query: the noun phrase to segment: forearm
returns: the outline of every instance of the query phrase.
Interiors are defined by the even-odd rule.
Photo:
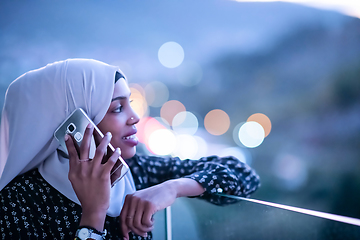
[[[176,197],[196,196],[197,196],[203,193],[205,190],[198,182],[192,179],[188,178],[181,178],[177,179],[169,180],[168,182],[171,186],[173,188],[176,190],[177,195]]]

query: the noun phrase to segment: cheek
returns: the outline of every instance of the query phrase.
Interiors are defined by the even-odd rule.
[[[97,126],[99,129],[104,135],[109,131],[107,127],[108,126],[105,121],[104,123],[102,120],[102,122],[97,125]]]
[[[105,119],[97,125],[103,134],[106,134],[106,132],[111,132],[113,136],[114,135],[119,135],[126,124],[126,123],[127,122],[120,118],[107,118],[109,119]]]
[[[108,132],[111,132],[112,136],[112,142],[116,143],[116,145],[121,144],[122,144],[122,138],[126,133],[126,129],[123,127],[125,127],[124,123],[117,121],[119,122],[112,122],[108,124],[108,125],[104,127]]]

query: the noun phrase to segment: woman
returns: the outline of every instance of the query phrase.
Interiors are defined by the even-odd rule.
[[[136,155],[136,124],[140,119],[130,106],[130,91],[124,76],[118,68],[98,61],[85,59],[71,59],[54,63],[22,75],[8,87],[1,119],[0,138],[0,198],[1,204],[0,213],[1,239],[69,239],[75,236],[79,239],[86,239],[85,235],[91,233],[91,239],[101,239],[106,234],[106,239],[152,239],[153,214],[173,203],[178,196],[198,196],[216,204],[226,204],[226,200],[213,193],[224,190],[228,194],[247,196],[259,187],[259,179],[255,172],[243,163],[232,157],[220,158],[215,156],[198,160],[181,160],[177,158],[153,157]],[[93,158],[89,159],[90,138],[93,130],[90,126],[86,129],[82,146],[77,150],[71,137],[65,136],[68,156],[53,136],[54,131],[71,112],[80,106],[105,135],[98,146]],[[110,172],[116,160],[120,155],[128,163],[130,170],[123,179],[111,187]],[[105,164],[101,164],[107,145],[110,141],[117,149]]]

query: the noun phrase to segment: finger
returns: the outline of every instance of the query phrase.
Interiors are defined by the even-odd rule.
[[[149,230],[150,232],[152,228],[150,227],[148,227],[142,224],[142,220],[144,213],[144,211],[148,211],[149,210],[145,208],[146,204],[145,202],[140,200],[137,205],[135,214],[133,222],[133,232],[134,232],[139,235],[144,236],[146,235]]]
[[[127,233],[125,234],[123,234],[123,240],[129,240],[129,234]]]
[[[74,142],[72,138],[69,134],[66,134],[64,138],[67,150],[68,150],[69,158],[70,169],[74,164],[76,164],[78,161],[78,154],[74,144]]]
[[[142,224],[143,225],[149,228],[151,228],[152,229],[148,231],[151,231],[152,230],[154,223],[153,214],[154,214],[153,210],[150,205],[150,203],[148,203],[146,207],[147,211],[144,211],[143,217],[141,222]]]
[[[127,195],[125,198],[124,204],[120,214],[121,228],[123,235],[128,238],[128,234],[130,230],[127,225],[126,223],[126,219],[128,215],[129,204],[131,200],[131,195]]]
[[[133,230],[136,234],[140,235],[142,235],[140,234],[145,231],[142,231],[142,230],[141,221],[143,214],[144,209],[144,205],[140,199],[136,207],[136,211],[133,218]]]
[[[115,174],[116,171],[119,170],[118,172],[120,176],[121,169],[123,165],[121,161],[118,159],[122,157],[120,156],[119,156],[116,160],[115,164],[114,165],[111,170],[111,174]],[[121,150],[120,153],[121,155]]]
[[[136,211],[137,206],[138,204],[139,198],[136,197],[132,197],[130,203],[129,201],[129,206],[126,218],[126,223],[127,227],[133,231],[134,230],[134,226],[133,224]]]
[[[106,154],[104,156],[102,160],[102,163],[106,163],[111,156],[114,151],[111,149],[109,145],[108,144]]]
[[[120,148],[116,148],[116,149],[109,159],[108,160],[104,165],[104,171],[106,171],[110,173],[117,161],[120,156],[121,153]]]
[[[89,123],[86,128],[84,134],[82,142],[80,148],[80,159],[89,159],[89,154],[91,142],[91,138],[93,134],[93,129],[94,129],[92,124],[90,123]]]
[[[101,132],[97,127],[94,127],[93,135],[94,137],[96,147],[100,145],[101,142],[104,137],[104,136]],[[107,152],[104,156],[102,160],[102,164],[103,163],[107,162],[108,158],[110,157],[113,152],[109,146],[108,145]]]
[[[79,159],[80,155],[80,150],[79,145],[78,145],[76,140],[75,140],[73,135],[69,134],[67,134],[71,139],[74,147],[76,151],[76,153]]]
[[[107,147],[107,146],[110,142],[112,136],[110,132],[108,132],[101,141],[100,144],[96,149],[94,159],[93,158],[94,164],[101,164],[103,158],[106,153]]]
[[[74,145],[73,139],[67,134],[66,133],[64,140],[65,138],[65,143],[68,151],[69,157],[69,169],[68,178],[72,184],[73,179],[79,174],[75,173],[77,172],[77,164],[79,164],[78,158],[78,154],[76,149]]]

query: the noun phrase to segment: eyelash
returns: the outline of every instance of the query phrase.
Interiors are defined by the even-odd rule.
[[[121,104],[119,107],[115,108],[113,112],[118,113],[122,112],[123,107]],[[128,101],[131,103],[134,101],[132,100]]]
[[[120,107],[115,108],[113,112],[118,113],[122,112],[123,106],[118,106]]]

